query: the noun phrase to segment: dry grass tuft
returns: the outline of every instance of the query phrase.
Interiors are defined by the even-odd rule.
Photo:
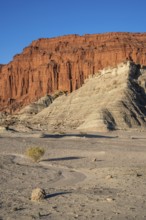
[[[26,151],[26,155],[30,158],[35,162],[39,162],[41,157],[44,155],[45,151],[43,148],[39,147],[29,147]]]

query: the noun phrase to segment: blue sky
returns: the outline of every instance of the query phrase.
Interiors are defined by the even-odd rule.
[[[21,53],[24,47],[28,46],[32,41],[42,37],[46,38],[70,34],[77,34],[81,35],[89,33],[100,33],[117,31],[120,32],[146,32],[146,0],[0,0],[0,63],[3,64],[7,63],[12,60],[13,56],[18,53]]]

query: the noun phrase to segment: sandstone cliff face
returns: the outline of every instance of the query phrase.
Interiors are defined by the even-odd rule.
[[[15,56],[12,62],[6,65],[0,65],[0,111],[8,111],[8,109],[12,111],[17,111],[24,106],[34,101],[47,94],[51,94],[57,90],[62,90],[70,92],[81,87],[85,80],[90,75],[94,74],[104,67],[113,66],[127,59],[146,66],[146,34],[120,33],[108,33],[106,34],[84,35],[85,36],[71,35],[48,39],[40,39],[35,41],[28,47],[24,49],[22,53]]]

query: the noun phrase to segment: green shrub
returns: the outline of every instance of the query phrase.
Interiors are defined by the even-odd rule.
[[[39,147],[29,147],[26,151],[26,155],[30,158],[35,162],[39,162],[41,157],[44,155],[45,151],[43,148]]]

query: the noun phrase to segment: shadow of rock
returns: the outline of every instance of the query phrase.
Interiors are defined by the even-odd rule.
[[[72,193],[73,192],[58,192],[56,193],[48,194],[45,196],[45,200],[46,199],[58,196]]]

